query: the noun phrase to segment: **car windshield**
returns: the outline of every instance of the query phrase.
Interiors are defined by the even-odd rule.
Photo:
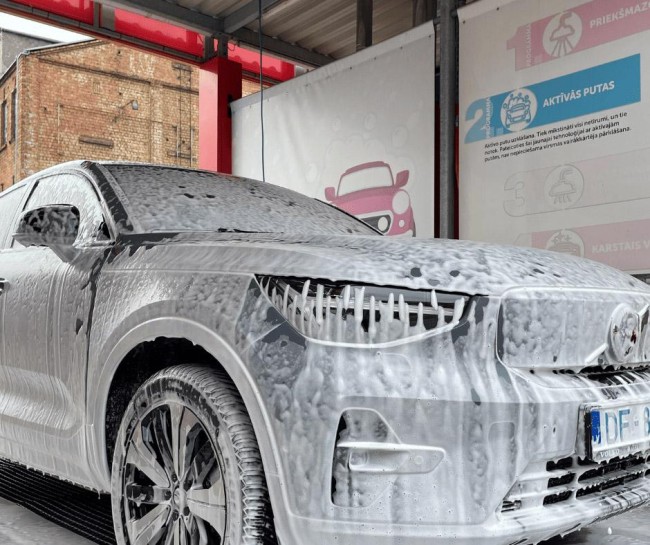
[[[127,211],[136,224],[136,231],[152,233],[157,232],[200,231],[306,234],[344,234],[377,235],[377,233],[360,221],[326,204],[293,191],[267,183],[206,172],[160,167],[116,164],[105,166],[115,179],[123,194]]]
[[[338,193],[339,196],[366,189],[381,187],[389,187],[393,185],[393,180],[391,170],[386,166],[375,166],[347,173],[342,176],[339,184]]]

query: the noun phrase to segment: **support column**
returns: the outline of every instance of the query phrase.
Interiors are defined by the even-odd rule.
[[[357,27],[356,50],[359,51],[372,45],[373,41],[373,0],[357,0]]]
[[[216,57],[202,64],[200,68],[199,93],[199,168],[226,173],[232,173],[232,121],[230,107],[231,102],[242,97],[242,69],[240,64],[223,57]]]
[[[439,234],[441,238],[456,238],[456,188],[455,155],[457,83],[457,20],[454,15],[457,4],[457,0],[440,0],[440,143],[440,157],[439,172],[440,176],[439,215]]]

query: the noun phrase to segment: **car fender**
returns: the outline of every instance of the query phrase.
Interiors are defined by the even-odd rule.
[[[158,337],[183,338],[203,348],[220,363],[236,385],[249,413],[259,445],[273,506],[282,501],[286,507],[288,503],[283,496],[285,489],[284,480],[279,474],[276,462],[279,451],[277,443],[271,432],[272,428],[259,391],[245,366],[236,353],[219,335],[203,324],[186,318],[166,316],[159,316],[142,322],[132,327],[115,342],[107,342],[102,353],[109,352],[103,360],[99,379],[88,385],[88,415],[87,438],[91,470],[96,479],[98,489],[106,491],[110,489],[110,473],[106,450],[105,424],[106,408],[112,380],[121,363],[130,351],[142,342],[151,341]],[[276,525],[281,524],[281,520],[276,520]]]

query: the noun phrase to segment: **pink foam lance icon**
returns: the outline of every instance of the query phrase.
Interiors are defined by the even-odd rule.
[[[592,0],[567,11],[560,12],[519,27],[512,38],[507,41],[507,49],[515,51],[515,69],[520,70],[547,62],[645,31],[650,29],[650,5],[636,0]]]

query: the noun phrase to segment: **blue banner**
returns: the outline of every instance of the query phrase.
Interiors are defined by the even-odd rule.
[[[465,143],[470,143],[566,120],[638,102],[641,98],[640,63],[640,54],[632,56],[500,94],[473,102],[467,109],[465,119],[474,122],[465,137]]]

